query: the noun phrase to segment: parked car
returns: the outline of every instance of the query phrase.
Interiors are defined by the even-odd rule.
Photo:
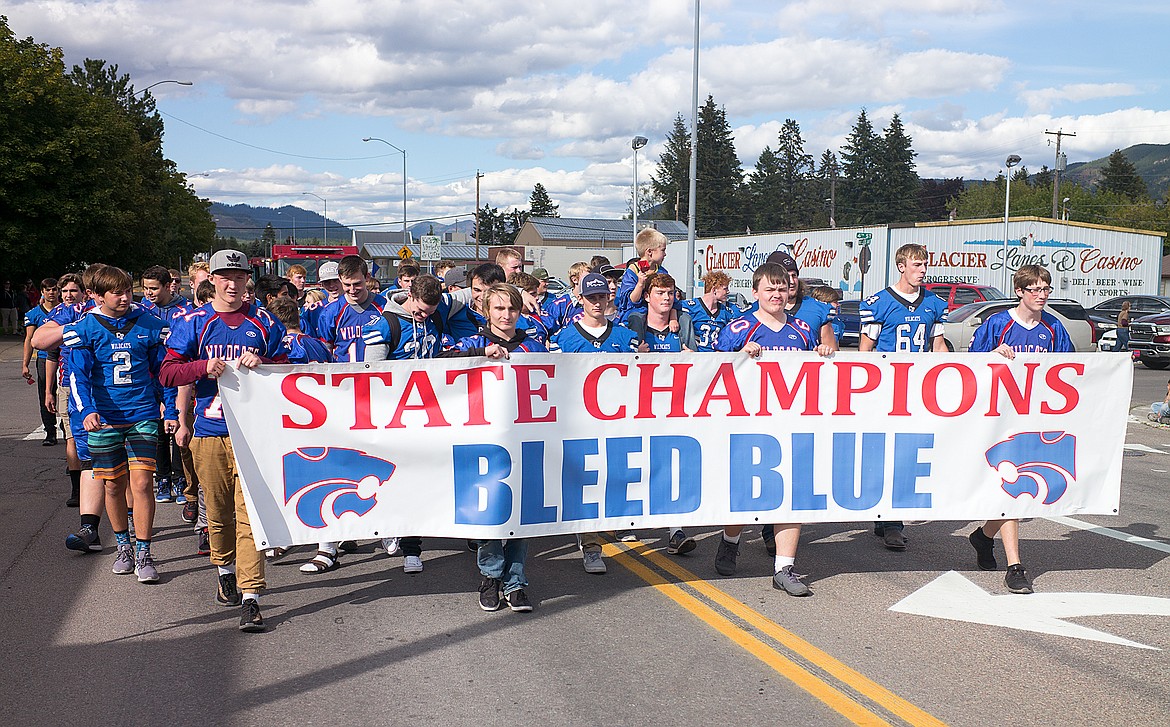
[[[1129,349],[1137,353],[1142,364],[1148,368],[1156,370],[1162,370],[1170,367],[1170,312],[1131,320],[1130,331]]]
[[[1097,344],[1098,346],[1098,351],[1105,352],[1110,352],[1117,349],[1117,333],[1116,329],[1110,329],[1099,336]]]
[[[1107,300],[1087,309],[1090,320],[1097,329],[1099,337],[1107,331],[1115,328],[1118,315],[1124,302],[1129,301],[1131,305],[1130,314],[1131,321],[1142,317],[1170,312],[1170,297],[1145,295],[1131,295],[1118,297]]]
[[[967,351],[976,330],[985,320],[995,313],[1015,307],[1019,302],[1015,300],[992,300],[965,305],[948,314],[948,320],[944,327],[944,338],[949,351]],[[1078,302],[1067,299],[1049,299],[1046,309],[1060,320],[1068,332],[1075,351],[1088,352],[1096,350],[1096,330],[1089,321],[1085,310]],[[1167,346],[1168,365],[1170,365],[1170,342]]]
[[[837,317],[844,325],[844,331],[838,343],[839,347],[858,347],[860,335],[860,322],[859,307],[862,301],[858,299],[840,301]]]
[[[946,302],[948,306],[948,312],[968,304],[991,300],[1008,300],[1000,290],[992,286],[957,283],[949,283],[937,282],[924,284],[924,287]]]
[[[569,284],[557,278],[551,276],[547,281],[548,296],[555,297],[569,291]]]

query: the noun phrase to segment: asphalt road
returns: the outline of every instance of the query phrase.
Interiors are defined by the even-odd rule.
[[[1036,582],[1037,596],[1007,595],[1001,573],[979,572],[965,537],[972,523],[934,522],[909,526],[910,550],[886,552],[865,529],[852,525],[812,525],[803,533],[799,564],[817,595],[793,599],[770,588],[771,566],[756,532],[747,531],[737,577],[721,578],[713,570],[716,530],[706,532],[692,557],[668,558],[659,532],[646,533],[643,544],[609,546],[609,574],[586,576],[570,538],[535,540],[528,567],[536,609],[532,614],[479,611],[475,562],[461,541],[428,540],[424,574],[405,576],[401,558],[389,559],[367,545],[328,575],[304,576],[296,568],[311,552],[304,548],[271,565],[263,609],[271,630],[256,635],[237,632],[238,611],[214,605],[215,577],[174,505],[160,505],[155,549],[163,579],[152,587],[110,573],[112,553],[84,556],[63,549],[63,536],[76,527],[76,512],[63,506],[67,488],[61,447],[41,447],[32,390],[19,379],[18,348],[0,341],[0,583],[4,664],[0,703],[7,724],[540,724],[955,724],[1170,724],[1170,500],[1164,495],[1170,463],[1170,430],[1130,422],[1120,515],[1063,521],[1035,520],[1022,526],[1024,560]],[[1051,613],[1018,616],[1022,628],[1073,624],[1133,645],[951,619],[1006,618],[1029,599]],[[1102,396],[1129,396],[1135,408],[1164,397],[1168,375],[1138,367],[1133,392],[1101,391]],[[938,612],[933,617],[890,609],[928,585],[936,595],[918,599]],[[1096,615],[1049,618],[1085,606],[1088,593],[1115,594]],[[969,589],[955,601],[939,595],[944,584]]]

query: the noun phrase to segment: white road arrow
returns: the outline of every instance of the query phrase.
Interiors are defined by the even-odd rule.
[[[1050,593],[991,595],[956,571],[949,571],[890,607],[891,611],[1063,636],[1154,650],[1159,649],[1122,638],[1109,633],[1067,622],[1061,619],[1112,614],[1170,616],[1170,598],[1102,593]]]

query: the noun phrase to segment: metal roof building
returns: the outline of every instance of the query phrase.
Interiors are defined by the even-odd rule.
[[[618,247],[633,244],[633,220],[580,218],[529,218],[522,227],[516,239],[516,244],[528,247],[538,246],[593,247]],[[659,230],[671,241],[686,240],[688,231],[685,223],[672,220],[639,220],[639,228],[651,226]]]

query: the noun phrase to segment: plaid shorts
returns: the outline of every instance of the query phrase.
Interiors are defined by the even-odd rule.
[[[156,451],[159,432],[159,424],[155,419],[120,427],[109,427],[88,433],[89,452],[92,458],[94,476],[99,479],[112,480],[128,475],[130,470],[154,472],[156,465]]]

